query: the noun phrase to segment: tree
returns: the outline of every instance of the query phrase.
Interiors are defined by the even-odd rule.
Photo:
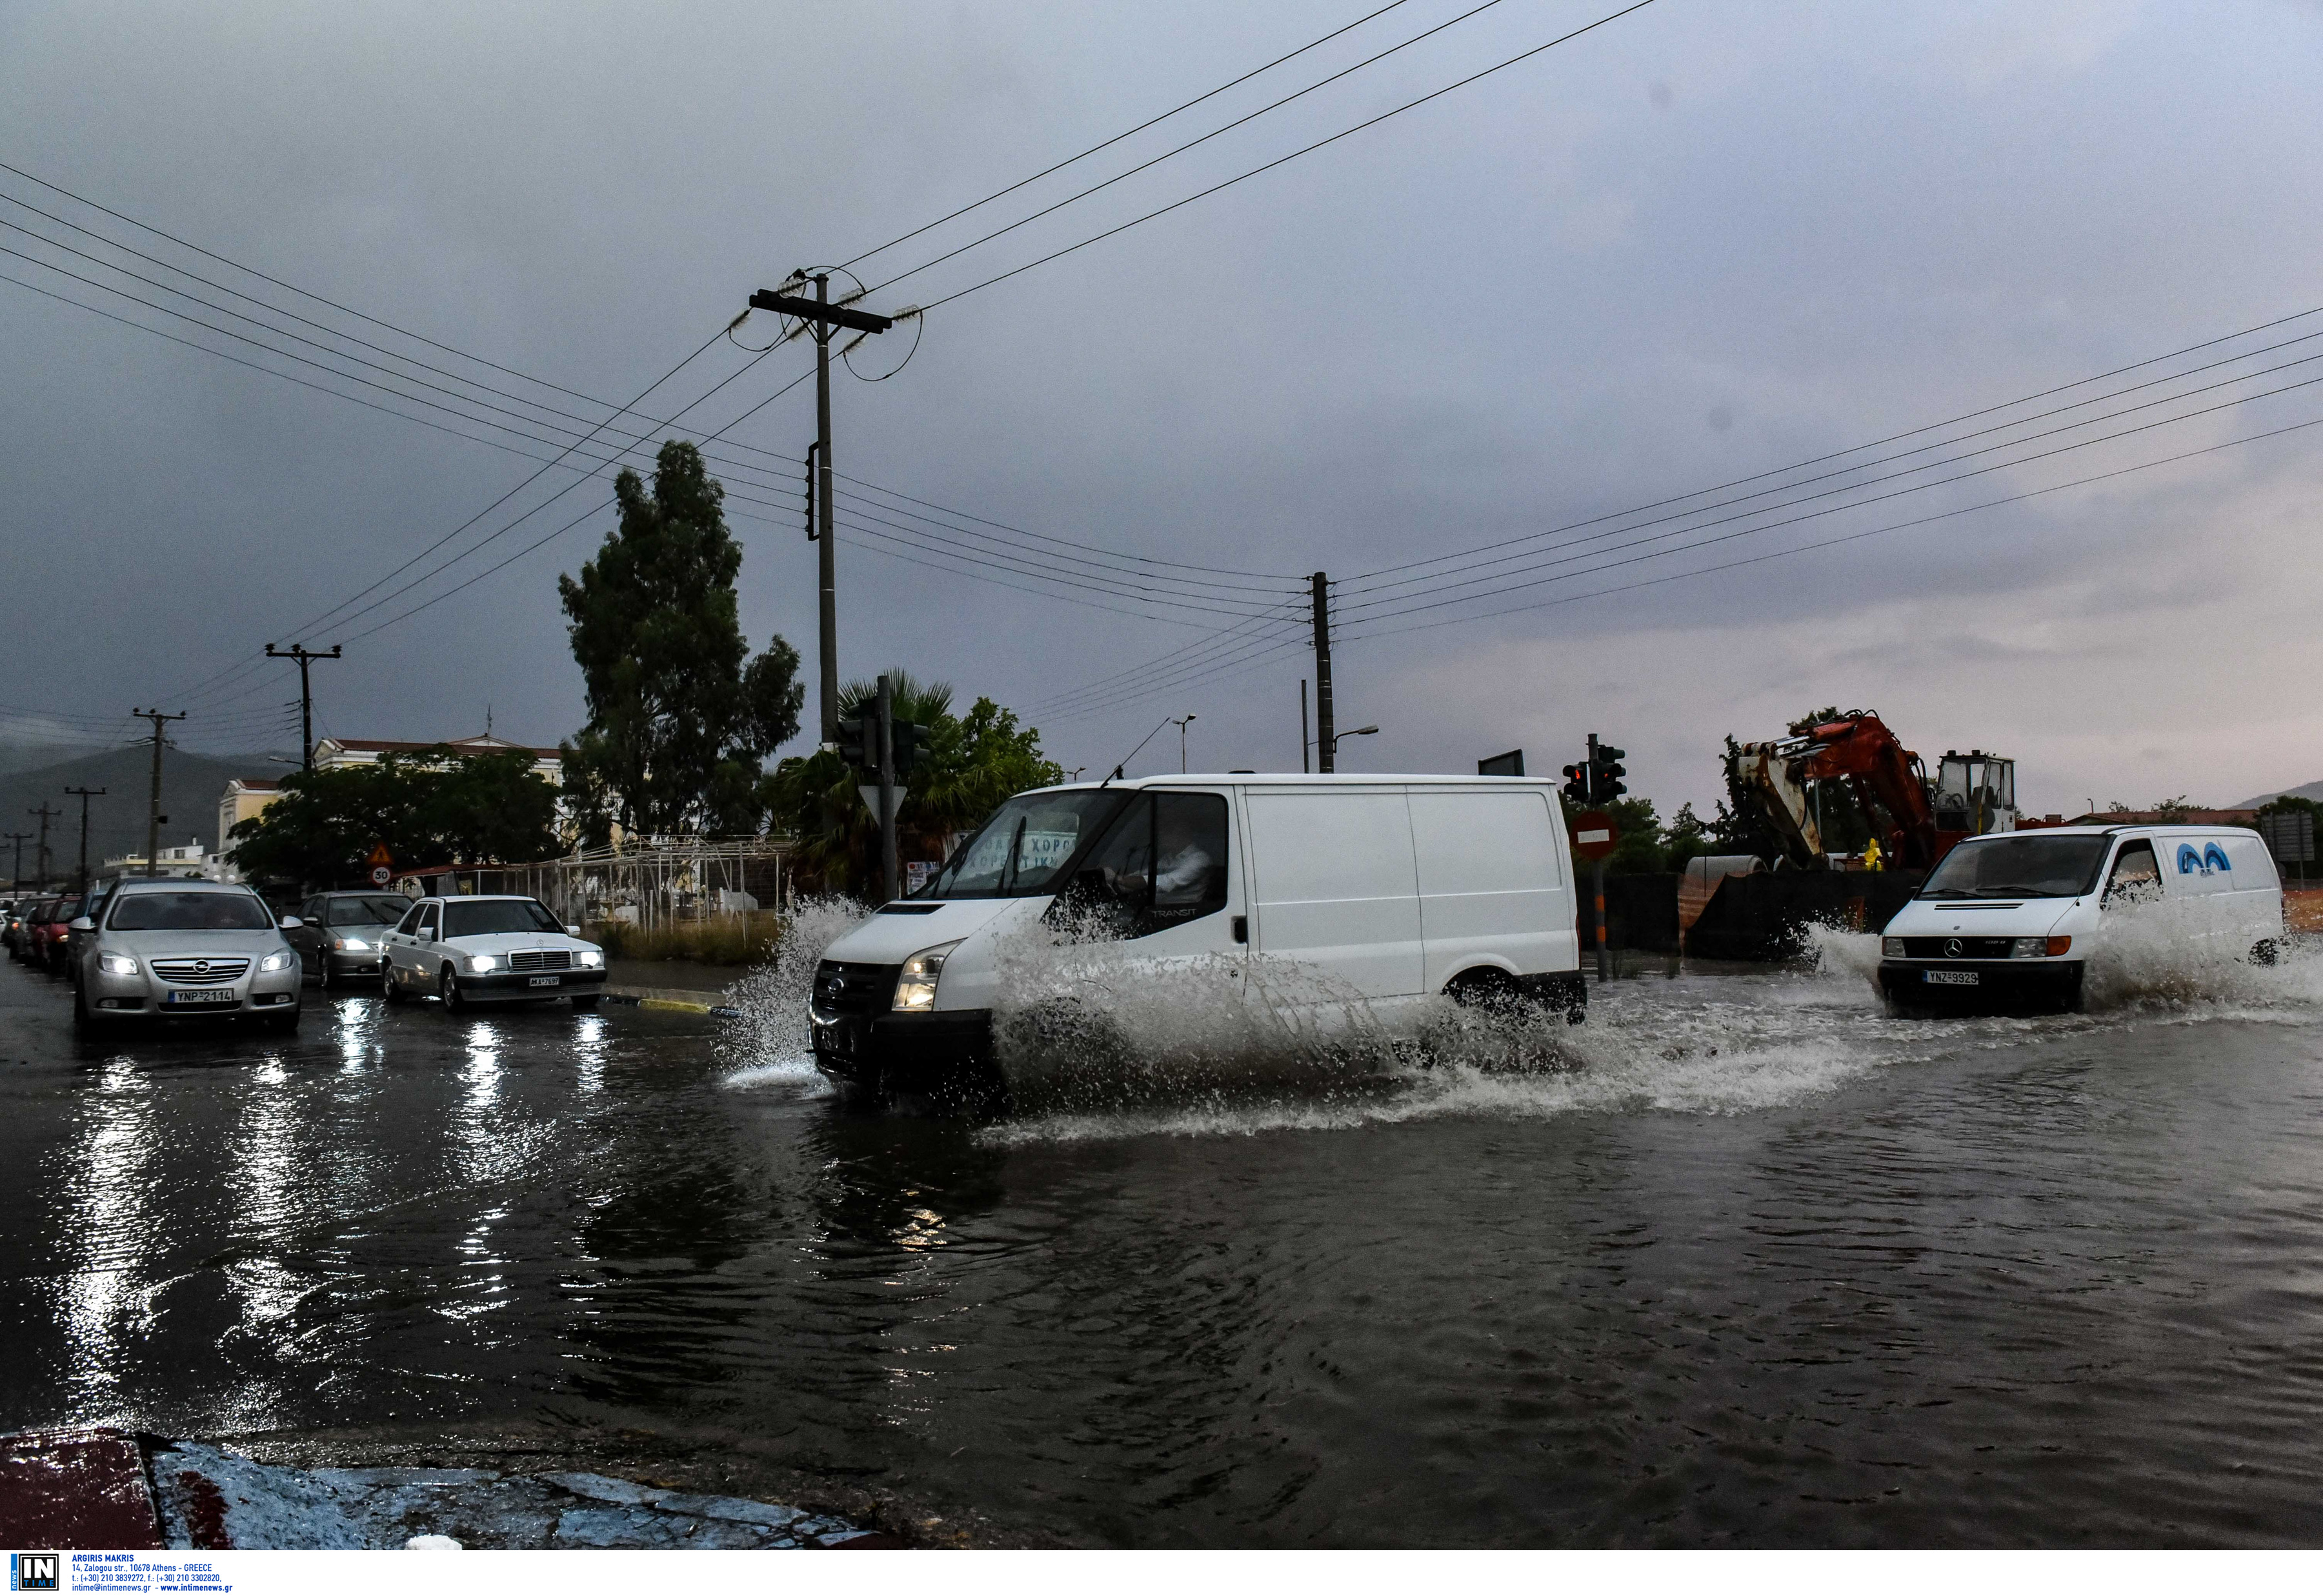
[[[742,554],[722,521],[723,486],[709,476],[694,445],[672,440],[659,451],[651,494],[635,472],[624,470],[615,481],[620,521],[578,577],[558,579],[573,652],[584,678],[589,723],[564,747],[568,792],[585,844],[602,845],[616,825],[628,833],[752,832],[762,823],[761,769],[764,757],[797,733],[803,694],[796,650],[778,636],[748,665],[734,588]]]
[[[521,751],[477,755],[441,746],[390,754],[374,764],[292,773],[282,781],[283,794],[257,815],[233,827],[228,858],[249,879],[322,887],[364,885],[368,854],[381,844],[403,866],[524,862],[550,857],[560,850],[555,825],[556,790],[533,770],[533,755]]]
[[[928,727],[928,744],[906,782],[906,796],[897,813],[899,856],[905,860],[943,858],[950,837],[979,825],[1007,796],[1061,781],[1062,770],[1042,753],[1037,729],[1021,727],[1015,713],[980,697],[964,718],[951,714],[952,688],[945,683],[923,683],[899,669],[889,672],[895,719]],[[776,827],[800,839],[798,863],[810,882],[830,890],[874,891],[879,879],[877,820],[857,792],[863,778],[835,752],[785,759],[765,784],[765,801]],[[877,683],[857,682],[841,688],[840,712],[845,719],[876,712]]]

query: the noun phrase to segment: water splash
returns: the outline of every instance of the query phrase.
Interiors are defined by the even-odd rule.
[[[855,899],[834,895],[798,900],[768,960],[749,970],[731,986],[730,1003],[741,1013],[722,1026],[713,1045],[720,1060],[730,1067],[723,1084],[738,1088],[770,1085],[821,1087],[824,1081],[813,1065],[805,1012],[816,968],[831,943],[866,922],[871,911]]]

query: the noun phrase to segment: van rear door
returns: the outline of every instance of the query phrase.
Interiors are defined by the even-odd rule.
[[[1485,965],[1529,975],[1577,968],[1578,949],[1574,905],[1564,866],[1564,854],[1544,791],[1502,788],[1477,790],[1415,788],[1409,794],[1419,885],[1426,991],[1438,991],[1460,970]]]
[[[1410,814],[1401,791],[1322,788],[1277,790],[1245,788],[1251,848],[1252,947],[1258,952],[1313,964],[1372,998],[1411,995],[1425,990],[1420,921]]]

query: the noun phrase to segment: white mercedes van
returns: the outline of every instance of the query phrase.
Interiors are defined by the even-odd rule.
[[[1150,778],[1036,790],[1008,800],[918,894],[886,904],[826,949],[808,1000],[814,1059],[823,1073],[846,1084],[923,1092],[992,1074],[991,1012],[1007,978],[1005,940],[1046,920],[1084,940],[1117,938],[1152,960],[1273,957],[1316,967],[1375,1009],[1391,1010],[1437,992],[1465,999],[1528,995],[1578,1016],[1584,1000],[1567,842],[1554,784],[1516,777],[1237,775]]]
[[[2080,1008],[2086,963],[2121,923],[2120,912],[2143,903],[2173,904],[2179,911],[2163,921],[2172,934],[2208,943],[2214,956],[2272,963],[2284,933],[2282,887],[2271,854],[2257,833],[2243,829],[2185,826],[2047,828],[1968,839],[1940,859],[1919,891],[1885,926],[1878,982],[1898,1012],[2069,1012]]]

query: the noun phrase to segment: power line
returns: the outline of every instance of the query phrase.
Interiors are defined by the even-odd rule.
[[[1008,225],[886,280],[868,291],[878,291],[1021,228],[1185,152],[1450,28],[1499,5],[1501,0],[1484,0],[1474,8],[1162,153]]]
[[[1655,0],[1634,0],[1633,4],[1472,75],[1336,133],[1086,239],[934,300],[921,308],[926,312],[1095,244],[1285,164],[1523,61],[1653,4]]]
[[[977,209],[1129,138],[1317,48],[1401,5],[1406,0],[1394,0],[1380,8],[1152,118],[960,208],[840,263],[843,268],[850,268],[902,243]]]

